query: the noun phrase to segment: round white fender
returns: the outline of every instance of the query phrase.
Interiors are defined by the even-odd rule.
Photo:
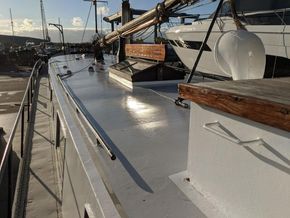
[[[237,30],[235,31],[230,31],[223,34],[217,41],[214,48],[215,56],[215,60],[217,64],[224,73],[230,76],[235,80],[250,79],[258,79],[263,78],[265,69],[266,61],[266,57],[264,45],[259,37],[253,33],[243,30]]]

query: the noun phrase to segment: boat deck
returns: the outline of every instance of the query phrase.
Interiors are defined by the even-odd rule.
[[[187,159],[189,121],[189,110],[174,105],[173,98],[178,96],[177,85],[170,85],[148,88],[136,87],[132,90],[125,87],[108,76],[107,67],[116,61],[110,56],[105,56],[105,65],[97,64],[94,72],[89,72],[87,67],[91,66],[93,60],[89,58],[77,60],[75,56],[63,56],[50,60],[50,74],[66,74],[67,70],[71,70],[73,75],[63,78],[64,84],[70,93],[94,126],[107,140],[117,159],[113,162],[104,151],[91,153],[92,156],[98,156],[101,160],[106,181],[112,189],[126,214],[130,217],[205,217],[203,213],[197,208],[171,180],[169,176],[186,169]]]

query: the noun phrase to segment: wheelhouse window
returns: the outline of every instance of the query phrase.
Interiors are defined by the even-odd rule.
[[[261,11],[250,11],[252,12],[246,11],[241,11],[237,10],[237,13],[240,20],[244,23],[250,25],[289,25],[290,23],[290,8],[285,9]],[[230,17],[232,16],[231,3],[230,1],[227,1],[223,3],[221,10],[219,14],[219,17]],[[209,18],[213,18],[214,14],[212,14]]]
[[[245,22],[251,25],[283,25],[285,21],[283,12],[279,12],[271,11],[272,12],[258,13],[253,13],[244,15]],[[289,17],[289,14],[288,15]],[[289,19],[288,20],[289,22]]]

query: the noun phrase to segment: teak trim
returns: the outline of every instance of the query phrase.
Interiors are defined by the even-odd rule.
[[[263,99],[247,96],[240,95],[205,87],[197,86],[190,84],[179,84],[179,93],[182,98],[189,100],[198,104],[204,105],[210,107],[232,114],[245,118],[283,130],[290,131],[290,105],[287,105]]]
[[[125,50],[126,56],[133,57],[141,58],[158,61],[165,61],[166,55],[166,46],[163,44],[126,44],[125,46]]]

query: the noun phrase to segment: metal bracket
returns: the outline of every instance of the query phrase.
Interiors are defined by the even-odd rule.
[[[178,106],[188,109],[190,108],[189,105],[189,104],[182,102],[185,100],[183,98],[179,97],[176,99],[175,100],[175,104]]]
[[[232,133],[221,124],[219,123],[221,122],[217,121],[215,122],[203,124],[203,128],[207,130],[232,142],[239,145],[243,146],[247,146],[250,144],[257,143],[264,144],[264,143],[263,139],[259,138],[251,140],[243,141],[241,140]],[[212,128],[215,126],[221,129],[223,132],[216,130],[218,129]]]

